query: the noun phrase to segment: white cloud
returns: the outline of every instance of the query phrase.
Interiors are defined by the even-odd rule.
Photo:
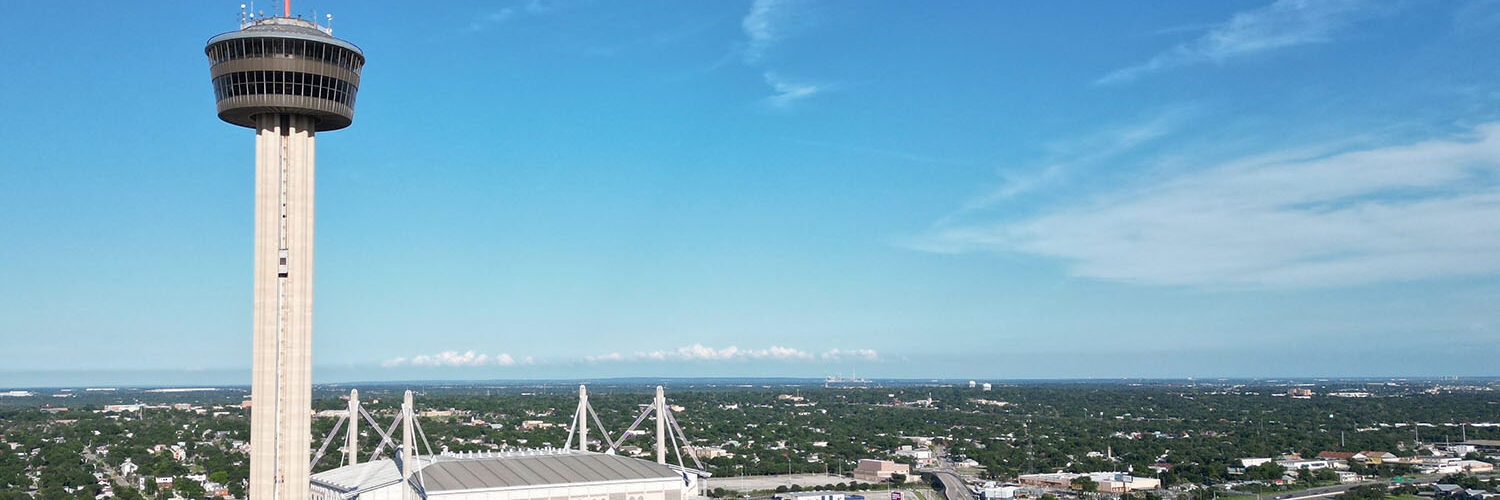
[[[454,351],[447,351],[432,355],[419,355],[412,358],[411,364],[415,366],[477,366],[485,364],[489,361],[489,355],[479,354],[472,350],[461,353]]]
[[[530,0],[518,8],[509,6],[500,8],[474,18],[467,28],[469,32],[477,32],[486,30],[492,27],[498,26],[514,20],[519,16],[539,16],[549,14],[555,11],[558,6],[556,1]]]
[[[669,350],[661,350],[623,354],[616,352],[593,356],[587,356],[583,358],[586,362],[642,361],[727,361],[750,360],[774,360],[785,361],[814,360],[815,356],[799,349],[781,346],[773,346],[762,349],[742,349],[736,346],[717,348],[696,344]]]
[[[742,28],[748,40],[744,53],[744,57],[747,64],[753,64],[759,62],[764,56],[766,52],[782,35],[781,28],[779,22],[785,14],[784,6],[788,4],[788,0],[755,0],[752,4],[749,13],[742,19]]]
[[[1104,84],[1128,82],[1148,73],[1180,66],[1209,62],[1218,63],[1233,58],[1283,48],[1331,41],[1335,33],[1346,25],[1390,7],[1357,0],[1278,0],[1267,6],[1237,13],[1227,21],[1211,28],[1201,37],[1157,55],[1144,63],[1116,71],[1101,78],[1095,83]]]
[[[826,88],[812,83],[792,81],[784,78],[773,72],[768,71],[763,74],[766,82],[776,93],[766,98],[766,102],[774,107],[784,108],[798,101],[815,95]]]
[[[747,38],[742,54],[744,62],[747,66],[765,68],[766,56],[772,47],[786,37],[788,33],[806,24],[805,16],[798,15],[801,10],[793,7],[794,0],[755,0],[746,16],[742,19],[742,28]],[[765,98],[764,102],[773,108],[785,108],[828,89],[830,86],[786,78],[767,68],[763,73],[764,80],[775,93]]]
[[[843,350],[836,348],[820,354],[821,359],[826,360],[835,361],[847,359],[856,359],[861,360],[874,361],[879,358],[878,354],[875,350],[867,349],[859,349]]]
[[[1226,287],[1303,287],[1336,286],[1500,273],[1500,163],[1500,122],[1480,126],[1458,136],[1316,156],[1272,154],[1223,163],[1134,188],[1123,188],[1083,204],[1053,210],[1015,220],[939,227],[927,238],[932,247],[958,251],[991,250],[1065,258],[1075,276],[1145,284]]]
[[[515,9],[510,7],[505,7],[481,16],[473,20],[468,27],[468,31],[473,32],[482,31],[490,27],[504,23],[514,17],[516,13]]]
[[[1002,172],[1003,183],[995,189],[966,203],[964,207],[965,211],[982,209],[1055,184],[1065,182],[1073,171],[1106,162],[1167,135],[1179,127],[1186,116],[1192,114],[1191,106],[1181,106],[1164,110],[1136,123],[1114,126],[1086,136],[1051,144],[1048,148],[1053,152],[1042,167],[1019,172]]]
[[[389,368],[409,365],[421,367],[461,367],[534,365],[534,360],[529,356],[521,358],[517,358],[507,353],[502,353],[492,356],[471,350],[467,350],[461,353],[457,351],[446,351],[429,355],[419,355],[409,358],[399,357],[382,362],[380,366]]]

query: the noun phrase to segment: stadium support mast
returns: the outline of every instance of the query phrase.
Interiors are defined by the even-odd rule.
[[[587,391],[585,385],[580,384],[579,389],[579,405],[576,414],[579,440],[578,447],[578,451],[587,451],[588,431],[587,413],[589,408]]]
[[[348,456],[348,464],[353,465],[358,463],[358,431],[359,411],[360,409],[357,389],[351,389],[348,403],[349,427],[346,439],[346,448]]]
[[[309,497],[311,409],[311,354],[314,194],[314,134],[346,127],[351,123],[364,57],[360,48],[331,35],[331,28],[290,16],[286,5],[283,17],[254,17],[242,11],[240,29],[212,37],[206,45],[218,117],[224,121],[255,130],[252,373],[249,500],[304,500]]]
[[[656,387],[654,406],[655,404],[656,438],[656,456],[658,464],[666,464],[667,457],[666,442],[666,428],[667,422],[666,415],[664,389],[661,385]]]
[[[412,391],[408,390],[404,394],[402,409],[402,416],[401,468],[403,481],[403,500],[416,500],[416,491],[411,487],[412,477],[419,466],[414,457],[415,449],[415,435],[413,425],[414,411]]]

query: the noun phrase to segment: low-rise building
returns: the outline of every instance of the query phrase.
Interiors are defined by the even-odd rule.
[[[1161,484],[1159,479],[1135,477],[1125,473],[1111,472],[1099,472],[1086,474],[1068,473],[1059,472],[1047,474],[1031,474],[1019,476],[1019,480],[1022,485],[1027,485],[1061,489],[1071,488],[1074,480],[1080,477],[1087,476],[1098,485],[1097,491],[1109,493],[1123,493],[1133,491],[1159,489]]]
[[[1471,446],[1472,446],[1474,451],[1476,451],[1487,454],[1500,454],[1500,440],[1468,440],[1461,444]]]
[[[845,494],[841,492],[825,491],[807,491],[805,492],[791,492],[778,494],[773,497],[779,500],[845,500]]]
[[[1001,485],[991,482],[985,484],[980,490],[980,495],[983,500],[1010,500],[1014,498],[1016,493],[1020,488],[1013,485]]]
[[[852,473],[854,479],[863,481],[874,482],[889,480],[893,474],[910,475],[910,465],[884,460],[861,459]]]
[[[1363,461],[1370,464],[1381,464],[1387,461],[1395,460],[1399,457],[1389,452],[1368,451],[1362,451],[1358,453],[1363,456]]]
[[[936,459],[930,449],[915,448],[909,445],[902,445],[893,455],[912,459],[920,467],[930,466],[936,464]]]

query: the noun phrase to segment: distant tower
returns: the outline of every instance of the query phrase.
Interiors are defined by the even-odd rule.
[[[330,35],[332,30],[312,22],[290,17],[289,5],[284,5],[283,17],[253,18],[242,12],[240,30],[212,37],[206,45],[218,115],[223,121],[256,130],[254,234],[252,396],[249,493],[252,500],[304,500],[309,494],[311,363],[314,191],[314,133],[344,128],[350,124],[364,56],[358,47]]]

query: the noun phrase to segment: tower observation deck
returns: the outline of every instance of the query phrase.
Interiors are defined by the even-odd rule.
[[[252,377],[249,497],[253,500],[305,500],[309,494],[311,414],[311,349],[314,195],[314,134],[350,126],[364,55],[358,47],[332,36],[330,30],[312,22],[289,17],[244,19],[239,30],[212,37],[206,47],[218,115],[223,121],[256,130],[255,152]]]

